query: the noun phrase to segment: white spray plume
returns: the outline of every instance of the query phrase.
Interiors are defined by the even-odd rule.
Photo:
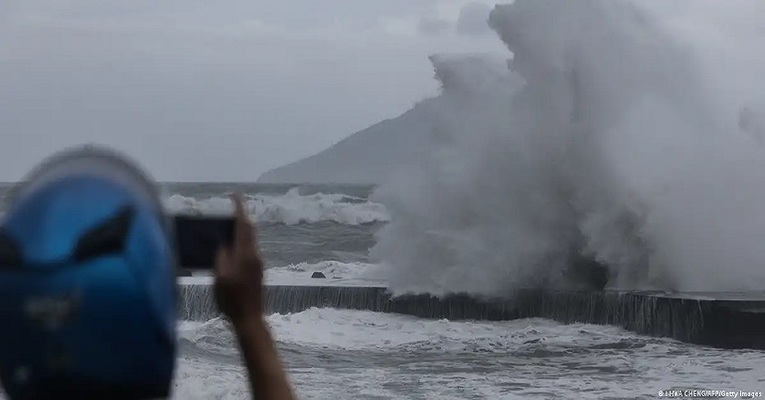
[[[503,62],[474,56],[463,58],[435,57],[431,60],[443,87],[434,116],[438,128],[433,134],[431,152],[416,170],[399,175],[378,189],[373,198],[386,204],[393,221],[380,232],[372,256],[390,265],[390,285],[397,292],[425,291],[437,294],[456,292],[501,295],[516,287],[573,285],[570,268],[578,260],[594,260],[610,268],[610,288],[697,291],[763,290],[765,281],[765,150],[760,144],[765,106],[765,47],[752,36],[765,16],[765,8],[754,1],[726,1],[726,12],[710,17],[693,6],[721,8],[713,2],[634,2],[615,0],[519,0],[494,8],[488,22],[510,49],[511,68],[498,68]]]

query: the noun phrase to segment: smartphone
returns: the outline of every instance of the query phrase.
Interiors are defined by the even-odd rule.
[[[216,256],[219,247],[231,247],[234,241],[235,221],[234,216],[186,215],[174,215],[174,221],[176,258],[180,267],[193,270],[213,270]]]

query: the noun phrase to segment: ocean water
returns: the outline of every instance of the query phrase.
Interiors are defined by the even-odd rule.
[[[268,316],[291,379],[301,399],[546,399],[657,398],[659,390],[674,388],[765,391],[765,352],[719,350],[685,344],[673,340],[640,336],[614,327],[575,324],[570,326],[539,319],[500,322],[428,320],[413,317],[352,310],[312,309],[298,313]],[[168,205],[171,210],[222,212],[229,208],[224,193],[236,190],[247,193],[250,210],[258,224],[262,246],[270,274],[304,276],[317,269],[343,275],[363,273],[373,267],[368,250],[374,244],[375,232],[389,220],[385,207],[368,200],[372,187],[344,186],[281,186],[265,185],[187,184],[168,186]],[[247,399],[246,381],[232,334],[222,320],[215,319],[205,322],[179,322],[181,351],[177,373],[175,399]]]
[[[270,276],[304,277],[317,270],[343,276],[389,272],[389,284],[396,289],[459,290],[496,295],[519,283],[559,283],[573,256],[585,255],[612,268],[616,287],[688,290],[762,290],[765,280],[762,239],[765,235],[764,187],[765,55],[761,41],[765,8],[760,0],[643,0],[519,0],[494,8],[486,21],[509,50],[499,64],[478,62],[478,58],[431,57],[442,91],[426,116],[437,128],[427,132],[431,141],[418,165],[383,184],[371,201],[372,187],[335,185],[302,186],[211,183],[164,185],[164,204],[170,212],[230,213],[229,191],[245,192]],[[686,389],[718,392],[716,397],[759,398],[765,389],[765,352],[720,350],[638,335],[614,327],[559,323],[536,319],[501,322],[426,320],[407,316],[348,310],[310,309],[299,313],[267,316],[300,399],[659,399],[661,390]],[[173,397],[177,399],[248,399],[247,380],[230,330],[220,318],[202,322],[178,321],[180,350]],[[1,208],[7,186],[0,187]]]
[[[230,213],[229,191],[245,192],[250,212],[257,225],[269,276],[304,278],[317,270],[340,276],[386,274],[394,290],[459,290],[498,295],[519,284],[559,284],[573,257],[583,255],[608,265],[616,275],[613,284],[626,289],[647,288],[686,290],[762,290],[765,280],[763,265],[765,152],[762,147],[765,103],[762,0],[705,1],[519,0],[495,8],[486,19],[513,59],[488,64],[475,57],[431,57],[442,92],[420,117],[427,119],[429,144],[418,163],[379,187],[328,185],[303,186],[209,183],[164,185],[164,204],[170,212]],[[615,327],[577,324],[568,325],[537,319],[498,322],[431,320],[354,310],[312,309],[297,313],[267,316],[300,399],[656,399],[663,390],[697,389],[702,398],[761,397],[765,387],[765,352],[720,350],[634,334]],[[248,399],[247,380],[230,330],[220,318],[202,322],[178,321],[180,348],[173,397],[177,399]]]
[[[408,316],[349,310],[310,309],[300,313],[267,316],[291,380],[301,399],[546,399],[657,398],[659,390],[681,388],[735,391],[765,391],[765,352],[720,350],[681,343],[673,340],[640,336],[614,327],[578,324],[566,325],[539,319],[500,322],[431,320]],[[373,187],[345,186],[298,186],[223,184],[165,184],[164,201],[169,212],[223,213],[232,210],[225,194],[235,191],[246,193],[251,214],[257,225],[269,275],[304,276],[315,270],[342,275],[360,274],[378,267],[369,258],[369,248],[373,245],[376,231],[390,219],[385,207],[367,199]],[[179,353],[173,399],[248,399],[247,381],[234,338],[225,322],[216,318],[205,322],[179,321]]]

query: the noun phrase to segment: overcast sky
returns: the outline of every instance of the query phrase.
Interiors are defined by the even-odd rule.
[[[394,117],[437,90],[427,55],[444,52],[507,52],[499,40],[484,24],[490,7],[466,0],[387,0],[383,1],[337,0],[268,1],[256,0],[230,0],[214,2],[191,0],[2,0],[0,8],[0,181],[16,181],[43,157],[65,147],[91,141],[125,151],[144,165],[157,179],[165,181],[252,181],[266,170],[317,152],[350,134],[386,118]]]

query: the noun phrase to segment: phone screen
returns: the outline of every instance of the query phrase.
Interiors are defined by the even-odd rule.
[[[217,251],[219,247],[229,247],[233,244],[235,224],[234,216],[208,216],[186,215],[175,215],[174,220],[176,247],[176,257],[181,267],[189,269],[196,269],[213,270]]]

